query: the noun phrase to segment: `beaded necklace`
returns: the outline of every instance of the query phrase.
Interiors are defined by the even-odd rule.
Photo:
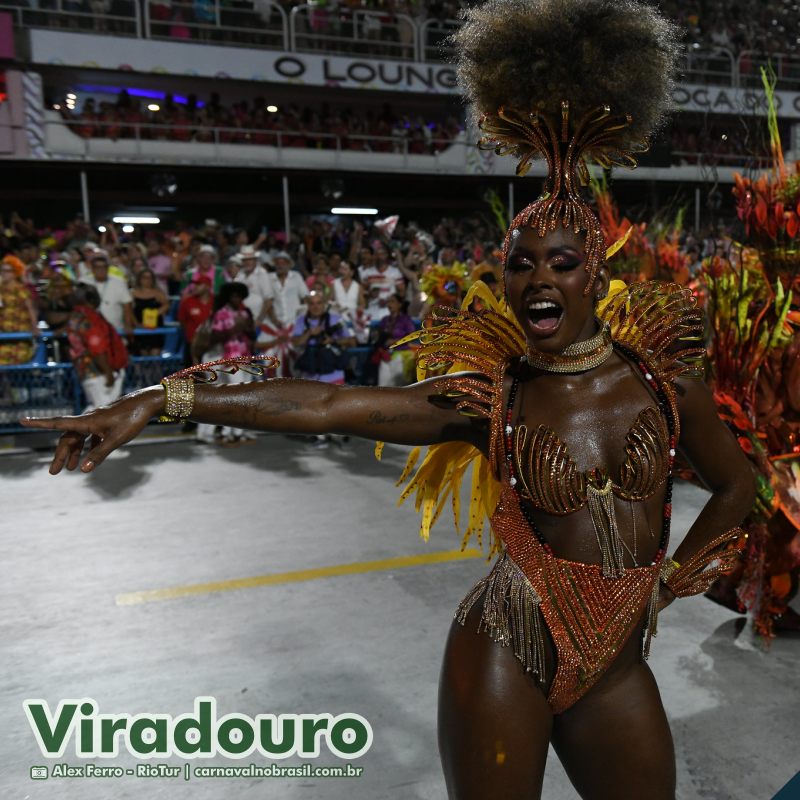
[[[547,353],[528,347],[524,358],[530,366],[545,371],[559,373],[576,373],[590,370],[605,363],[613,352],[613,346],[609,326],[601,323],[599,331],[589,339],[569,345],[565,350],[557,354]]]
[[[631,362],[636,364],[645,382],[654,393],[658,406],[666,421],[669,434],[669,454],[667,478],[662,517],[662,531],[657,552],[652,565],[659,564],[665,557],[669,539],[672,510],[673,467],[676,453],[677,412],[674,403],[663,382],[657,379],[651,366],[640,355],[615,341],[612,346]],[[514,374],[509,393],[503,440],[506,466],[509,477],[509,482],[517,497],[520,509],[532,532],[543,548],[550,556],[554,556],[552,548],[535,522],[517,487],[519,483],[514,467],[513,452],[513,439],[514,427],[512,423],[513,409],[519,384],[519,374]]]

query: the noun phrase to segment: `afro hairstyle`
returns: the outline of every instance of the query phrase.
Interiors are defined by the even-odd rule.
[[[569,100],[572,118],[577,120],[601,105],[609,105],[612,114],[629,114],[633,119],[620,144],[644,141],[660,127],[673,104],[672,95],[680,50],[680,29],[662,16],[653,6],[639,0],[489,0],[463,12],[464,24],[452,37],[459,83],[477,121],[482,114],[496,114],[500,107],[544,113],[558,118],[561,100]]]

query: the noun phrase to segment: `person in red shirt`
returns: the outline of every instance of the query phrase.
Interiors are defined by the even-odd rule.
[[[122,339],[114,328],[99,312],[100,296],[96,287],[80,283],[74,291],[71,300],[73,307],[67,324],[70,358],[80,381],[87,403],[84,412],[109,404],[120,397],[128,363],[128,354]]]
[[[186,342],[185,351],[185,360],[187,364],[192,364],[191,351],[191,344],[199,327],[211,316],[213,309],[213,297],[211,291],[212,283],[210,277],[195,272],[188,291],[181,299],[178,310],[178,320],[181,324]]]

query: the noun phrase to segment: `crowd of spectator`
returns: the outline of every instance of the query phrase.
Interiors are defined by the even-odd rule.
[[[710,51],[722,48],[736,55],[744,51],[792,54],[800,54],[800,30],[798,26],[799,9],[796,0],[760,0],[756,3],[739,0],[663,0],[658,4],[662,11],[681,25],[686,31],[686,42],[690,47]]]
[[[180,326],[185,343],[184,364],[265,353],[282,360],[277,374],[307,377],[337,383],[357,381],[397,386],[414,380],[413,350],[390,347],[413,330],[435,305],[460,305],[469,284],[480,278],[497,293],[501,284],[500,231],[490,219],[479,213],[461,219],[445,218],[426,228],[391,217],[371,223],[313,218],[299,220],[289,239],[265,230],[257,234],[209,220],[195,228],[177,221],[167,233],[143,228],[124,235],[107,221],[102,232],[77,217],[61,228],[41,227],[15,214],[5,222],[0,219],[0,333],[27,333],[27,338],[0,338],[0,366],[30,361],[38,335],[47,330],[48,360],[73,362],[89,407],[118,397],[129,353],[136,357],[160,356],[167,325]],[[683,231],[679,247],[690,274],[696,273],[707,256],[724,254],[731,232],[723,227],[697,233]],[[248,441],[243,431],[200,428],[196,434],[203,441],[236,444]],[[235,381],[249,378],[239,373],[221,379]]]
[[[474,4],[472,0],[258,0],[146,0],[152,35],[185,40],[226,41],[283,47],[283,16],[299,6],[306,10],[295,19],[295,30],[303,49],[357,52],[361,49],[365,54],[412,58],[415,28],[427,22],[426,55],[433,54],[457,21],[462,8]],[[780,53],[795,57],[800,53],[800,32],[797,27],[798,7],[796,0],[760,0],[756,3],[739,0],[659,0],[658,7],[685,30],[685,42],[690,49],[710,52],[724,50],[736,56],[745,51],[768,54]],[[13,0],[8,4],[29,9],[42,17],[39,24],[65,25],[57,15],[47,16],[47,10],[61,10],[86,16],[70,22],[74,26],[114,32],[123,24],[102,17],[127,17],[135,15],[134,0],[38,0]]]
[[[281,359],[280,372],[338,383],[355,380],[396,386],[413,380],[413,355],[407,348],[389,349],[392,344],[407,335],[436,302],[459,303],[470,281],[480,277],[496,287],[499,274],[496,231],[481,216],[460,221],[445,219],[428,231],[391,217],[369,226],[309,218],[296,227],[290,239],[265,232],[255,236],[211,220],[195,228],[178,223],[167,233],[124,234],[108,221],[100,232],[76,218],[61,229],[43,228],[14,214],[5,225],[1,219],[0,332],[28,334],[23,338],[0,341],[0,364],[20,364],[32,359],[36,338],[47,330],[48,360],[74,363],[90,407],[118,397],[128,354],[139,357],[160,355],[166,325],[180,325],[184,335],[186,364],[267,352]],[[243,441],[243,431],[199,431],[200,439]],[[425,273],[440,270],[442,291],[425,287]]]
[[[293,103],[270,112],[264,98],[258,97],[251,101],[243,100],[226,107],[215,92],[205,104],[191,94],[184,103],[175,102],[170,94],[152,110],[145,109],[141,100],[121,90],[115,102],[86,99],[78,113],[59,103],[55,104],[73,132],[84,138],[108,138],[114,140],[135,138],[186,142],[193,141],[259,145],[376,152],[408,152],[412,154],[431,154],[444,149],[457,137],[463,128],[463,122],[451,116],[442,121],[429,121],[418,115],[399,115],[386,103],[379,109],[356,113],[351,108],[333,109],[325,103],[318,108],[301,108]]]
[[[430,0],[426,2],[411,0],[325,0],[310,3],[297,0],[243,0],[239,3],[223,4],[221,15],[228,14],[227,26],[237,27],[236,13],[256,14],[265,26],[280,26],[280,19],[274,9],[278,5],[288,14],[294,7],[307,5],[310,13],[301,17],[300,34],[306,32],[316,36],[322,49],[337,49],[337,38],[353,37],[352,20],[353,12],[370,11],[376,13],[361,19],[357,38],[380,51],[380,43],[384,43],[386,54],[394,53],[398,44],[409,47],[411,33],[405,40],[402,19],[408,17],[418,24],[427,21],[441,22],[458,20],[461,8],[475,4],[470,0]],[[796,0],[761,0],[756,4],[740,0],[664,0],[658,4],[662,11],[685,29],[685,42],[691,48],[712,52],[722,48],[736,55],[743,51],[792,54],[800,52],[800,33],[797,28],[798,8]],[[184,24],[184,29],[173,30],[171,36],[181,37],[198,36],[185,23],[213,25],[216,20],[214,4],[205,0],[180,3],[175,0],[150,0],[151,17]],[[443,27],[440,33],[442,39],[447,29]],[[435,28],[432,36],[440,35]]]
[[[412,30],[405,31],[405,17],[417,24],[432,22],[426,42],[427,47],[435,49],[450,31],[452,22],[458,20],[462,8],[474,4],[472,0],[344,0],[318,0],[311,2],[296,0],[241,0],[241,3],[220,3],[220,26],[242,27],[244,18],[257,19],[267,28],[280,27],[281,18],[275,9],[279,5],[287,14],[296,6],[308,6],[308,13],[298,17],[298,34],[307,35],[309,45],[333,51],[345,46],[352,51],[354,39],[360,41],[370,54],[411,57]],[[740,0],[664,0],[657,4],[665,14],[680,24],[685,31],[685,42],[690,49],[712,52],[723,49],[737,55],[744,51],[793,55],[800,53],[800,32],[797,27],[798,9],[796,0],[761,0],[756,4]],[[214,25],[217,19],[214,4],[208,0],[181,2],[174,0],[150,0],[151,18],[170,23],[169,35],[176,38],[204,37],[194,26]],[[353,14],[360,11],[375,12],[370,15],[363,15],[354,22]]]
[[[741,122],[726,125],[695,122],[684,122],[679,120],[670,127],[669,133],[672,163],[680,165],[730,166],[740,166],[745,163],[761,167],[769,166],[771,156],[768,143],[763,135],[759,138],[753,134],[751,127]]]
[[[327,103],[312,109],[291,104],[270,112],[263,97],[226,104],[213,92],[206,103],[191,95],[183,102],[176,102],[170,94],[153,110],[144,110],[142,101],[121,90],[115,102],[85,99],[80,112],[71,111],[59,103],[55,104],[74,133],[85,138],[108,138],[114,140],[134,138],[184,142],[210,142],[276,146],[373,152],[388,152],[416,154],[434,154],[443,150],[464,131],[464,117],[449,116],[443,121],[427,121],[420,115],[398,115],[387,102],[380,109],[357,113],[350,108],[331,108]],[[745,117],[731,123],[713,123],[684,114],[676,116],[665,134],[670,146],[672,164],[698,164],[726,166],[740,166],[769,158],[769,148],[762,131],[759,136]]]

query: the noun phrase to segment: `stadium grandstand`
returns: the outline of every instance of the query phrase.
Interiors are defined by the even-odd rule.
[[[457,261],[475,268],[501,240],[501,224],[531,191],[513,173],[513,164],[475,148],[476,133],[458,96],[446,37],[459,27],[459,4],[451,2],[318,2],[133,0],[6,0],[0,4],[0,154],[6,179],[0,187],[3,256],[23,257],[26,283],[39,318],[36,330],[12,331],[5,320],[2,337],[35,336],[39,346],[25,350],[32,361],[3,364],[5,393],[0,424],[13,429],[16,412],[47,404],[78,409],[84,400],[63,352],[57,364],[44,314],[51,261],[67,261],[75,271],[85,267],[80,248],[88,243],[107,248],[112,263],[130,284],[134,257],[152,258],[153,249],[171,260],[171,304],[154,336],[164,347],[162,354],[133,354],[125,385],[129,388],[173,369],[187,349],[177,317],[181,288],[197,248],[210,243],[220,267],[265,232],[291,255],[306,280],[313,275],[315,257],[350,259],[356,222],[366,248],[379,239],[406,252],[416,242],[425,241],[425,259],[435,265],[443,247],[454,247]],[[753,6],[742,2],[667,2],[662,5],[685,30],[682,79],[674,94],[676,113],[633,174],[618,170],[611,176],[615,197],[625,215],[640,218],[665,208],[684,208],[688,245],[703,252],[734,219],[730,188],[735,173],[759,170],[769,159],[760,68],[768,64],[775,72],[782,140],[797,148],[800,125],[800,43],[796,4],[772,1]],[[381,237],[369,226],[398,214],[396,233]],[[374,216],[343,216],[332,212],[335,207],[374,209]],[[413,305],[421,291],[407,280],[403,288]],[[261,267],[273,270],[268,253],[260,251]],[[178,234],[186,237],[186,247],[170,249]],[[362,380],[364,369],[348,372],[348,379]],[[122,227],[111,219],[144,219]]]
[[[800,800],[798,750],[800,587],[800,0],[495,0],[477,34],[473,0],[0,0],[0,482],[3,487],[2,692],[8,711],[0,738],[0,798],[210,800],[534,800],[727,800]],[[261,738],[302,728],[292,751],[244,749],[259,720]],[[207,753],[192,719],[211,707],[214,745]],[[472,82],[514,87],[466,107]],[[180,718],[187,750],[160,750],[162,721],[177,742]],[[495,25],[511,43],[499,60]],[[465,56],[467,33],[484,48]],[[437,704],[436,668],[445,651]]]

